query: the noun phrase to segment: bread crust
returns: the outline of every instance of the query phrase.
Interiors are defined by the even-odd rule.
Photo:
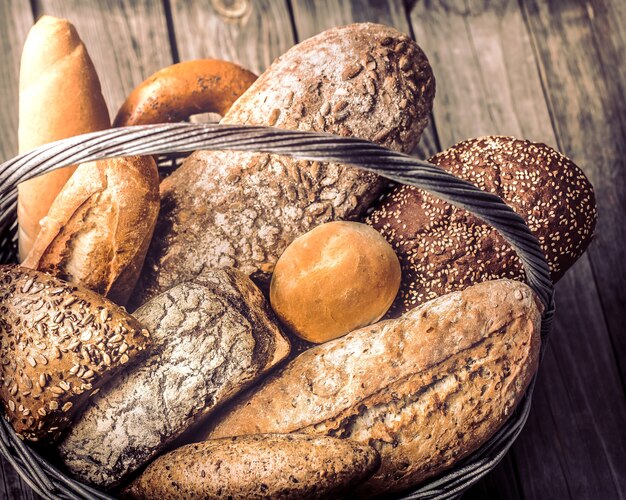
[[[184,283],[155,298],[133,313],[152,333],[153,347],[143,363],[123,372],[93,400],[59,445],[58,451],[68,469],[83,481],[103,487],[116,486],[127,475],[145,464],[193,425],[205,418],[221,404],[251,383],[288,355],[289,345],[272,319],[271,313],[260,291],[246,276],[233,269],[210,270],[190,282]]]
[[[293,240],[318,225],[333,220],[352,220],[360,217],[379,195],[386,183],[376,175],[345,165],[303,161],[268,154],[198,151],[191,155],[182,166],[161,184],[162,210],[137,294],[143,300],[196,273],[203,267],[234,266],[265,285],[278,257]],[[416,144],[427,121],[434,96],[434,78],[425,55],[410,38],[389,27],[366,23],[328,30],[295,46],[273,63],[232,107],[221,123],[275,126],[280,128],[321,131],[367,139],[397,150],[410,151]]]
[[[28,256],[23,262],[23,266],[40,270],[74,283],[80,283],[121,305],[125,305],[136,284],[155,226],[160,205],[158,171],[153,157],[126,157],[81,164],[53,203],[48,214],[41,222],[41,229]]]
[[[109,116],[95,69],[84,45],[72,24],[65,20],[43,15],[31,29],[25,42],[21,59],[19,93],[19,127],[18,132],[19,152],[23,153],[47,143],[81,134],[105,129],[110,126]],[[69,166],[40,176],[18,185],[19,259],[25,259],[39,231],[39,222],[47,213],[55,198],[75,170],[76,166]]]
[[[322,436],[268,434],[210,441],[181,447],[155,460],[122,494],[122,498],[158,499],[162,500],[184,498],[225,498],[238,499],[261,498],[284,499],[334,499],[347,493],[374,473],[381,462],[374,448],[351,441]]]
[[[484,190],[497,194],[523,218],[539,241],[550,267],[553,281],[557,282],[585,251],[592,239],[597,217],[596,203],[593,188],[581,169],[566,157],[546,145],[502,136],[489,136],[461,142],[428,160],[461,178],[468,180]],[[393,247],[401,262],[403,278],[400,291],[389,313],[389,317],[396,317],[428,300],[482,281],[501,278],[525,280],[520,258],[497,231],[462,209],[456,208],[432,195],[411,186],[396,186],[376,205],[365,221],[381,233]]]
[[[178,63],[159,70],[144,81],[133,90],[118,112],[113,125],[115,127],[182,121],[195,114],[211,112],[223,115],[228,111],[235,100],[240,97],[257,78],[253,73],[231,62],[211,59],[203,59]]]
[[[6,415],[16,432],[31,441],[50,442],[56,440],[69,424],[79,416],[88,400],[94,396],[102,385],[116,376],[123,366],[129,366],[143,355],[150,344],[149,333],[138,321],[110,301],[79,285],[71,284],[40,272],[17,266],[0,266],[0,336],[1,340],[0,395]]]
[[[541,312],[531,289],[518,281],[501,280],[482,283],[428,302],[398,319],[383,321],[304,352],[253,390],[246,393],[215,419],[204,436],[209,439],[269,432],[302,432],[348,438],[373,445],[381,455],[382,464],[375,476],[362,487],[361,493],[365,496],[403,490],[445,469],[477,448],[491,436],[510,415],[524,393],[538,366]]]

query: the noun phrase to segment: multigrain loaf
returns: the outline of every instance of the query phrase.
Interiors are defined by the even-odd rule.
[[[397,319],[380,322],[304,352],[253,390],[244,394],[214,420],[203,436],[210,439],[247,434],[299,432],[348,438],[374,446],[381,454],[381,469],[358,491],[365,496],[401,491],[444,470],[479,447],[504,423],[520,400],[537,368],[540,342],[541,310],[530,287],[510,279],[482,283],[428,302]]]
[[[490,136],[464,141],[432,157],[429,161],[487,191],[496,193],[522,217],[539,241],[550,267],[553,281],[558,281],[569,267],[581,256],[591,241],[597,218],[596,204],[593,188],[584,174],[572,161],[546,145],[503,136]],[[524,279],[522,265],[515,252],[496,230],[462,209],[457,208],[415,187],[403,185],[394,187],[374,208],[365,220],[388,240],[400,259],[403,277],[401,287],[389,315],[395,317],[431,299],[482,281],[501,278]]]
[[[125,305],[136,283],[152,236],[160,205],[158,169],[153,158],[135,156],[88,163],[80,165],[54,201],[47,216],[41,221],[41,229],[23,265],[54,275],[73,283],[80,283],[121,305]]]
[[[23,153],[47,143],[85,133],[105,129],[110,126],[109,116],[95,69],[85,47],[73,25],[66,20],[43,15],[31,29],[25,42],[21,58],[19,92],[19,127],[18,132],[19,152]],[[65,167],[24,182],[18,186],[19,253],[21,261],[26,257],[39,230],[39,222],[47,213],[56,196],[73,173],[75,167]]]
[[[136,305],[207,267],[233,266],[256,278],[265,285],[277,259],[291,241],[319,224],[333,220],[358,218],[378,196],[385,184],[378,176],[345,165],[303,161],[267,154],[199,151],[191,155],[182,166],[161,184],[162,209],[136,295]],[[331,29],[299,44],[277,59],[235,103],[221,123],[275,126],[280,128],[321,131],[371,140],[393,149],[408,152],[414,148],[427,122],[434,95],[434,77],[425,55],[410,38],[389,27],[366,23]]]
[[[136,320],[110,301],[83,287],[69,283],[39,272],[17,266],[0,266],[0,397],[4,406],[6,417],[18,434],[31,441],[49,442],[55,440],[74,419],[78,418],[88,399],[92,399],[104,383],[114,378],[123,366],[131,366],[150,345],[149,332]]]
[[[94,399],[60,444],[59,452],[67,468],[81,480],[103,487],[115,486],[127,475],[143,465],[190,427],[287,356],[290,347],[271,317],[271,313],[260,291],[246,276],[233,269],[209,271],[158,296],[133,313],[152,333],[153,347],[148,358],[142,363],[122,373]]]
[[[241,500],[266,498],[287,500],[324,499],[334,499],[350,491],[358,484],[370,477],[380,465],[379,456],[373,448],[353,441],[321,436],[290,434],[284,435],[270,434],[221,439],[183,446],[155,460],[122,494],[122,498],[163,500],[185,498],[225,498]]]

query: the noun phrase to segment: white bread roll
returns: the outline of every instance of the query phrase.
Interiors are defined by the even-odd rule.
[[[95,69],[86,49],[72,24],[65,20],[43,16],[30,30],[23,49],[20,71],[19,100],[19,127],[18,134],[19,152],[23,153],[43,144],[81,134],[108,128],[111,123]],[[18,211],[20,261],[26,257],[39,230],[39,222],[47,213],[56,196],[74,171],[75,167],[67,167],[19,184]]]

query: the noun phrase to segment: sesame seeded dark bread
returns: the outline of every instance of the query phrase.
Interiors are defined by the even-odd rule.
[[[238,397],[234,403],[211,422],[205,436],[210,439],[249,434],[297,432],[346,438],[373,446],[381,454],[381,468],[358,492],[364,496],[388,494],[406,489],[446,469],[479,447],[506,421],[523,395],[537,368],[540,342],[541,310],[531,289],[523,283],[510,280],[488,281],[433,300],[397,319],[388,320],[354,331],[346,336],[309,349],[253,389]]]
[[[59,452],[69,470],[82,480],[103,487],[115,486],[127,475],[143,465],[189,428],[212,412],[219,405],[245,387],[288,355],[289,345],[272,319],[270,310],[262,294],[249,278],[235,269],[209,270],[191,282],[183,283],[156,297],[135,312],[135,316],[151,330],[154,346],[149,356],[143,363],[123,372],[93,400],[59,445]]]
[[[155,460],[122,494],[122,498],[170,500],[185,498],[228,498],[235,500],[266,498],[286,500],[323,499],[332,499],[349,492],[357,485],[370,477],[380,465],[380,459],[374,448],[352,441],[323,436],[266,434],[208,441],[179,448]]]
[[[112,302],[80,285],[71,284],[40,272],[17,266],[0,266],[0,394],[6,417],[18,434],[31,441],[53,442],[73,420],[79,417],[85,403],[98,392],[103,383],[114,378],[124,365],[131,365],[150,344],[149,333],[138,321]]]
[[[380,177],[345,165],[303,161],[268,154],[198,151],[161,184],[162,209],[135,298],[135,305],[208,267],[234,266],[265,284],[279,256],[294,239],[320,224],[333,220],[358,219],[379,195],[386,184]],[[387,26],[366,23],[331,29],[297,45],[275,61],[235,103],[221,123],[275,126],[280,128],[321,131],[367,139],[397,150],[408,152],[416,145],[427,122],[435,92],[435,81],[426,56],[409,37]]]
[[[597,217],[595,198],[592,186],[580,168],[562,154],[543,144],[501,136],[490,136],[464,141],[432,157],[429,161],[485,190],[496,193],[524,218],[544,251],[555,283],[583,253],[592,239]],[[482,281],[500,278],[523,279],[524,275],[519,258],[497,231],[468,213],[414,187],[396,186],[376,205],[365,221],[383,234],[395,250],[401,263],[403,277],[400,291],[388,315],[395,317],[431,299]]]

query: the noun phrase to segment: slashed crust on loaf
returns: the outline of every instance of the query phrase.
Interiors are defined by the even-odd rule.
[[[497,194],[524,218],[541,245],[551,270],[553,281],[558,281],[569,267],[582,255],[592,239],[597,217],[596,203],[592,185],[578,166],[560,153],[543,144],[501,136],[489,136],[461,142],[428,160],[483,189]],[[396,317],[428,300],[482,281],[502,278],[525,279],[521,262],[514,251],[496,230],[462,209],[458,209],[420,189],[405,185],[395,187],[377,204],[366,220],[386,238],[395,250],[401,263],[403,277],[400,291],[388,315]]]
[[[102,487],[110,487],[144,464],[190,427],[287,356],[290,347],[271,317],[263,296],[256,286],[244,275],[233,269],[209,271],[195,280],[177,286],[153,299],[135,312],[135,316],[152,331],[153,347],[149,356],[142,364],[124,372],[95,398],[59,446],[59,452],[67,467],[79,478]]]
[[[526,285],[515,281],[501,280],[482,283],[431,301],[397,319],[382,322],[306,351],[256,388],[240,397],[215,420],[205,437],[212,438],[269,432],[304,432],[349,438],[372,445],[381,453],[382,469],[361,489],[364,495],[403,490],[441,471],[476,449],[498,429],[517,405],[537,368],[540,340],[540,309],[532,292]]]
[[[23,266],[43,271],[74,283],[80,283],[121,305],[125,304],[137,281],[153,232],[159,210],[159,177],[154,159],[149,156],[118,158],[88,163],[80,165],[54,201],[47,216],[41,222],[41,229]]]
[[[357,219],[370,206],[386,183],[376,175],[343,165],[303,161],[268,154],[197,151],[161,185],[162,210],[140,282],[136,304],[207,267],[234,266],[264,283],[281,253],[291,241],[318,225],[327,221]],[[294,47],[276,61],[231,108],[221,123],[276,126],[280,128],[321,131],[367,139],[397,150],[408,152],[414,148],[427,122],[434,95],[434,78],[425,55],[410,38],[389,27],[372,24],[356,24],[326,31]]]
[[[156,499],[161,500],[187,498],[225,498],[246,500],[252,498],[291,499],[297,500],[312,499],[335,499],[339,495],[347,493],[374,473],[380,464],[379,456],[373,448],[353,441],[321,436],[290,434],[267,434],[215,440],[183,446],[155,460],[123,493],[122,498]]]
[[[108,300],[82,286],[71,284],[43,273],[17,266],[0,266],[0,398],[3,402],[6,416],[16,432],[28,440],[48,443],[57,439],[74,418],[78,416],[89,399],[96,395],[102,385],[116,376],[123,366],[129,366],[140,357],[150,345],[150,334],[137,320]]]

